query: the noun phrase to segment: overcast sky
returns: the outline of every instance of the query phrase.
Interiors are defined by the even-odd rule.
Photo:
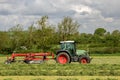
[[[48,15],[49,19],[49,21],[51,24],[55,24],[59,22],[66,16],[68,16],[76,20],[81,24],[80,31],[81,33],[85,32],[86,33],[93,33],[96,28],[101,27],[106,29],[106,30],[111,32],[112,31],[117,29],[120,30],[120,0],[0,0],[0,30],[7,30],[12,27],[18,24],[22,24],[25,30],[26,29],[27,29],[29,25],[36,22],[37,20],[41,18],[41,16]]]

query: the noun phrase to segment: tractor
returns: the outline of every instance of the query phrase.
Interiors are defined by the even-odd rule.
[[[56,61],[61,64],[65,64],[73,62],[78,62],[83,64],[90,63],[90,62],[92,58],[90,58],[88,52],[84,50],[76,50],[76,48],[75,41],[61,41],[60,43],[61,49],[57,51],[56,57]]]
[[[91,59],[89,56],[88,52],[84,50],[76,50],[76,48],[75,41],[61,41],[60,44],[61,47],[60,50],[59,49],[56,53],[56,57],[54,57],[54,53],[47,52],[45,53],[40,52],[42,53],[12,53],[11,57],[7,57],[7,61],[6,59],[5,64],[9,64],[13,62],[16,62],[16,57],[23,57],[23,59],[19,61],[22,61],[28,64],[35,63],[43,63],[44,61],[51,60],[56,60],[56,62],[61,64],[65,64],[73,62],[79,62],[83,64],[90,63]]]

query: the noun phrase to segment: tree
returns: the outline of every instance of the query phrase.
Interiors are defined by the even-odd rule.
[[[92,39],[91,41],[92,34],[81,33],[78,38],[77,36],[76,38],[79,39],[76,41],[82,44],[87,44],[91,43]]]
[[[62,22],[58,24],[58,31],[60,39],[61,40],[66,40],[70,39],[71,35],[78,33],[79,28],[80,26],[77,21],[73,21],[72,18],[68,17],[66,17],[61,21]]]
[[[106,32],[107,31],[103,28],[97,28],[94,33],[94,35],[103,36],[104,36],[104,35]]]
[[[94,41],[97,43],[105,43],[105,38],[106,30],[103,28],[97,28],[94,33],[93,40]]]
[[[26,36],[26,40],[25,38],[26,42],[26,45],[28,49],[30,49],[34,48],[35,44],[36,45],[35,39],[34,35],[35,37],[36,27],[35,29],[34,24],[32,24],[28,29]]]
[[[11,53],[11,45],[10,38],[7,32],[1,31],[0,32],[0,53],[4,54]]]
[[[54,41],[54,36],[55,30],[54,32],[54,27],[53,27],[50,25],[49,24],[47,21],[48,21],[48,17],[47,16],[43,16],[40,20],[37,21],[37,25],[38,25],[35,35],[35,37],[38,48],[43,50],[44,51],[49,50],[51,47],[51,45]]]
[[[116,36],[120,36],[120,31],[118,30],[114,30],[112,33],[112,35]]]
[[[21,49],[20,48],[20,47],[25,45],[25,40],[24,42],[25,36],[24,32],[22,26],[22,25],[19,24],[9,29],[9,33],[8,31],[12,45],[12,49],[15,50]]]
[[[111,35],[112,37],[113,43],[115,48],[116,47],[119,45],[120,41],[120,31],[118,30],[114,30]]]
[[[107,34],[106,35],[106,45],[112,47],[118,47],[120,42],[120,34],[119,30],[115,30],[110,34],[111,33]]]

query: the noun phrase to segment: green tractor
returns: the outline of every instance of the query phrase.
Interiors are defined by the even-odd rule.
[[[84,64],[90,63],[91,59],[89,56],[88,52],[84,50],[76,50],[76,48],[75,41],[62,41],[60,42],[61,46],[60,44],[61,48],[58,52],[57,50],[56,57],[56,61],[61,64],[65,64],[73,62],[78,62]]]

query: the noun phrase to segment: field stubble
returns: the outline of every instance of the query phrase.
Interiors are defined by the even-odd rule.
[[[51,60],[47,62],[40,64],[26,64],[22,62],[18,63],[9,64],[9,65],[4,64],[4,62],[6,59],[6,57],[0,57],[0,74],[2,77],[0,79],[5,79],[5,76],[16,76],[21,76],[22,79],[22,76],[27,76],[25,77],[29,76],[29,77],[31,76],[36,76],[35,79],[33,77],[30,79],[27,80],[37,80],[37,77],[37,76],[41,77],[39,76],[46,76],[46,79],[43,78],[45,77],[42,77],[43,80],[48,80],[47,78],[48,76],[52,78],[52,76],[63,76],[61,78],[57,77],[54,79],[56,80],[60,79],[61,80],[74,80],[74,79],[78,80],[82,80],[82,79],[79,78],[82,77],[87,76],[89,77],[83,80],[98,80],[99,80],[105,76],[109,76],[108,78],[101,79],[103,80],[119,80],[120,78],[119,79],[120,73],[120,56],[93,56],[92,55],[93,59],[90,64],[85,64],[85,65],[77,63],[66,64],[66,65],[57,64],[55,61]],[[66,76],[79,76],[75,78],[71,78],[67,79],[63,77]],[[16,77],[14,77],[9,79],[9,77],[8,78],[8,79],[6,77],[6,80],[11,80],[16,80]],[[99,77],[94,77],[94,76],[98,76]],[[117,78],[112,78],[112,77],[116,77]],[[42,80],[40,79],[38,79],[38,80]],[[101,77],[102,75],[103,77]],[[53,78],[52,80],[54,80]],[[90,77],[91,76],[93,77]],[[99,78],[100,76],[100,79]]]

